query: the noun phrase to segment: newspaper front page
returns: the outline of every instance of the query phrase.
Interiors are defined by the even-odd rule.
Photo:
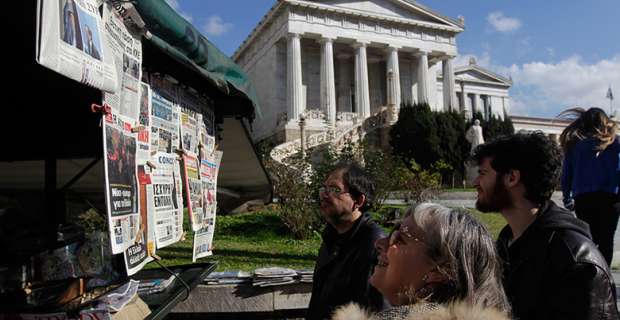
[[[155,219],[156,245],[158,249],[180,241],[183,235],[183,212],[182,181],[180,159],[176,152],[179,147],[180,117],[180,108],[177,103],[176,90],[175,84],[162,76],[151,75],[151,117],[151,160],[156,167],[152,175],[153,188],[152,194],[148,196],[152,201]]]
[[[155,228],[157,248],[162,248],[181,240],[183,232],[183,209],[180,185],[180,174],[179,163],[176,155],[160,152],[153,156],[153,161],[156,167],[151,174],[152,187],[150,191],[147,191],[147,197],[153,200],[148,203],[149,207],[149,211],[154,212]]]
[[[99,0],[39,0],[37,4],[37,21],[36,58],[38,63],[52,70],[81,83],[109,92],[116,92],[119,87],[114,61],[104,34],[110,30],[104,30],[99,11]]]
[[[126,270],[128,275],[133,275],[144,267],[145,264],[153,260],[152,256],[155,254],[155,213],[152,202],[153,198],[148,196],[153,193],[152,174],[152,170],[151,166],[147,164],[151,159],[150,146],[150,122],[151,98],[150,87],[147,83],[141,83],[140,88],[140,98],[138,123],[140,130],[137,134],[137,150],[136,154],[138,185],[139,185],[140,217],[140,228],[135,243],[124,252]]]
[[[104,164],[106,181],[106,200],[112,250],[114,254],[121,253],[134,243],[140,226],[140,220],[138,198],[138,186],[136,176],[136,134],[131,132],[132,124],[124,120],[121,116],[112,113],[105,116],[103,131],[105,160]]]
[[[204,224],[203,198],[202,185],[199,173],[199,166],[200,166],[198,158],[190,154],[183,154],[184,176],[185,194],[188,211],[192,228],[192,231],[198,231]]]
[[[106,92],[106,102],[111,106],[122,116],[137,120],[139,111],[140,101],[140,80],[142,76],[142,52],[141,35],[133,34],[124,26],[123,20],[110,4],[104,3],[103,20],[105,28],[105,38],[108,44],[115,65],[119,90],[112,94]]]
[[[193,253],[192,259],[195,263],[196,259],[212,255],[212,247],[215,229],[216,214],[217,208],[216,192],[217,188],[217,177],[223,153],[220,151],[214,151],[209,161],[205,160],[201,165],[201,178],[203,183],[203,187],[206,186],[207,190],[203,190],[205,199],[205,226],[196,232],[194,236]],[[209,162],[208,167],[202,166],[205,162]]]

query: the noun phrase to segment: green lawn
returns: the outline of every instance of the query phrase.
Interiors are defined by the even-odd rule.
[[[204,262],[213,260],[218,261],[217,271],[232,270],[252,271],[257,268],[273,266],[289,267],[295,269],[309,269],[313,268],[320,244],[320,238],[318,234],[311,240],[296,240],[288,233],[285,226],[274,211],[264,211],[241,214],[233,216],[218,216],[214,241],[214,255],[198,260]],[[163,258],[162,263],[166,265],[191,264],[193,234],[188,232],[185,240],[157,251],[158,255]],[[495,238],[506,222],[499,214],[474,212],[475,217],[485,223]],[[154,262],[146,267],[158,267]],[[189,230],[187,225],[184,230]]]

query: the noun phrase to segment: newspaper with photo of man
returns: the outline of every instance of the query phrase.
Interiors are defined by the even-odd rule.
[[[117,73],[112,55],[106,39],[102,21],[99,11],[99,0],[38,0],[37,7],[36,59],[38,63],[50,69],[76,81],[111,93],[118,91],[120,84],[117,79]]]
[[[139,190],[136,175],[136,134],[131,131],[132,124],[113,112],[104,116],[103,134],[104,144],[104,157],[106,201],[112,251],[114,254],[121,253],[133,244],[140,229]]]

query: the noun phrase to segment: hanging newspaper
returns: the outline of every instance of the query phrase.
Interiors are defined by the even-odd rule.
[[[127,275],[132,275],[142,269],[145,264],[153,260],[152,257],[155,253],[155,213],[153,205],[153,197],[148,195],[153,195],[152,172],[151,164],[150,143],[150,130],[151,98],[150,87],[145,83],[141,83],[140,88],[140,104],[138,122],[140,130],[137,134],[137,150],[136,155],[138,184],[139,184],[140,229],[135,243],[126,250],[124,254]]]
[[[192,89],[179,89],[179,103],[181,107],[181,144],[184,151],[193,155],[198,155],[199,143],[199,134],[200,128],[199,121],[202,117],[202,107],[206,105],[206,100],[202,98]]]
[[[104,3],[103,20],[106,32],[105,39],[108,45],[116,67],[117,81],[119,88],[114,94],[106,93],[105,98],[106,103],[117,113],[134,121],[137,122],[140,103],[140,82],[142,71],[142,47],[140,35],[132,34],[124,25],[123,20],[110,4]]]
[[[180,185],[180,170],[176,155],[159,152],[153,157],[153,161],[156,168],[151,175],[152,188],[147,191],[147,198],[153,200],[148,202],[149,207],[148,212],[154,212],[155,228],[157,248],[161,248],[177,242],[182,239],[183,231],[183,210]]]
[[[139,197],[136,176],[136,134],[131,132],[132,124],[125,121],[118,115],[112,113],[105,116],[103,131],[105,160],[106,200],[108,216],[108,224],[110,228],[112,249],[113,254],[121,253],[134,243],[138,232],[140,221],[138,202]]]
[[[207,224],[205,227],[195,232],[193,245],[193,249],[192,262],[196,262],[197,259],[208,256],[212,256],[212,241],[214,236],[215,226],[215,216],[212,218],[208,219]]]
[[[205,197],[210,197],[210,199],[204,199],[208,203],[205,207],[205,226],[196,232],[194,236],[193,251],[193,260],[194,262],[199,258],[212,255],[212,246],[215,228],[217,204],[215,196],[215,192],[217,185],[217,177],[223,153],[220,151],[214,151],[211,158],[214,168],[209,168],[207,173],[203,171],[203,167],[201,165],[201,178],[208,180],[207,184],[211,184],[212,188],[208,192],[214,192],[210,195],[206,193]]]
[[[188,214],[190,218],[191,226],[193,231],[197,231],[204,226],[203,193],[202,185],[199,173],[199,161],[197,157],[189,154],[183,154],[184,182],[184,192],[188,209]]]
[[[152,116],[151,139],[152,153],[157,152],[174,153],[179,145],[179,115],[178,106],[174,104],[175,99],[168,90],[163,89],[160,83],[154,82],[153,79],[160,79],[153,76],[151,81],[152,95]]]
[[[176,98],[176,90],[174,84],[163,77],[151,75],[152,108],[151,113],[151,160],[156,168],[152,174],[153,191],[147,198],[151,199],[149,211],[154,212],[156,228],[155,226],[157,248],[161,248],[176,242],[182,238],[183,232],[183,208],[181,171],[178,157],[175,152],[179,145],[179,118],[180,108],[175,104]]]
[[[104,37],[104,31],[99,13],[98,0],[39,0],[37,4],[37,22],[36,57],[38,63],[74,80],[100,89],[109,92],[116,92],[119,85],[112,55]]]

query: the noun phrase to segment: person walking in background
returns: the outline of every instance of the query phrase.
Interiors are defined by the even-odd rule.
[[[561,183],[565,208],[574,209],[578,218],[588,223],[594,241],[598,246],[608,264],[611,265],[613,254],[613,240],[620,213],[620,142],[617,136],[618,130],[618,125],[608,117],[602,109],[596,108],[591,108],[587,111],[581,108],[573,108],[563,112],[558,116],[575,120],[565,128],[560,137],[560,143],[564,152],[564,158]]]
[[[336,307],[352,302],[356,303],[375,311],[383,308],[383,298],[379,292],[369,284],[369,278],[377,259],[377,255],[374,245],[375,241],[385,235],[381,228],[374,222],[366,212],[374,195],[375,187],[373,180],[359,165],[352,163],[344,163],[336,166],[319,190],[320,200],[320,210],[327,222],[325,229],[322,235],[323,241],[320,248],[314,272],[312,293],[306,319],[328,319]]]
[[[509,224],[500,231],[497,241],[497,250],[504,264],[504,287],[512,306],[513,315],[518,319],[536,320],[573,319],[577,320],[600,319],[619,319],[616,303],[616,288],[607,264],[591,238],[588,225],[563,208],[558,207],[550,198],[559,180],[562,159],[559,145],[540,132],[500,137],[476,148],[473,158],[479,165],[479,174],[474,183],[478,193],[476,208],[484,212],[500,212]]]
[[[510,306],[502,285],[501,276],[501,264],[496,253],[493,239],[486,228],[465,210],[451,209],[438,204],[424,203],[408,209],[402,222],[397,225],[387,238],[379,239],[375,245],[379,253],[379,260],[370,280],[371,284],[378,289],[389,302],[392,307],[371,315],[367,314],[354,304],[339,309],[333,319],[378,319],[508,319],[510,312]]]

